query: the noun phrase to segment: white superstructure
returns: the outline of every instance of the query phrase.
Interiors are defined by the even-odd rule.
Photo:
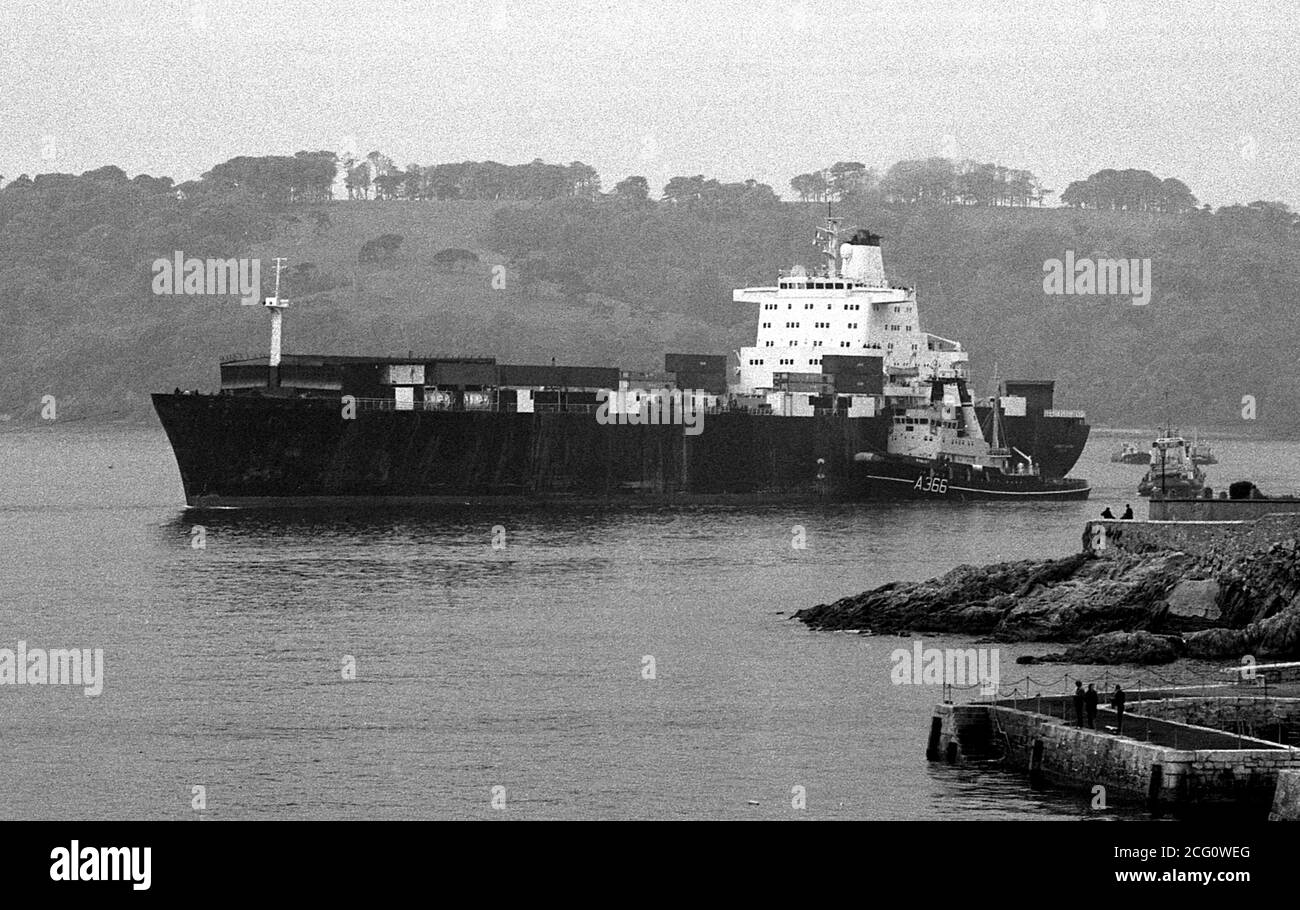
[[[827,227],[817,232],[827,266],[817,275],[798,267],[780,275],[776,286],[739,289],[733,292],[734,302],[757,304],[759,317],[755,345],[737,350],[730,385],[736,394],[764,394],[780,387],[777,374],[821,374],[825,355],[872,356],[881,358],[887,396],[911,394],[900,387],[935,376],[967,379],[968,356],[959,343],[922,331],[914,289],[892,285],[886,277],[878,236],[864,230],[855,231],[847,240],[839,243],[839,219],[828,219]]]

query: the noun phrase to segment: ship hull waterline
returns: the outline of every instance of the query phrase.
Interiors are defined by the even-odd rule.
[[[827,416],[800,418],[734,414],[708,415],[699,435],[684,434],[682,426],[602,426],[589,414],[548,413],[372,411],[341,421],[337,401],[175,393],[153,395],[155,407],[177,458],[188,506],[196,508],[373,507],[413,505],[542,504],[593,506],[747,504],[854,501],[869,498],[856,455],[885,449],[889,419]],[[1087,438],[1087,424],[1074,428],[1053,428],[1057,459],[1072,465]]]

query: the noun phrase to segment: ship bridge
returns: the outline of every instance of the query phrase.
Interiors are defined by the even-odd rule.
[[[832,218],[830,228],[819,233],[828,263],[824,273],[814,275],[799,267],[779,275],[777,285],[733,290],[733,302],[757,305],[759,315],[754,345],[739,348],[730,381],[734,390],[745,394],[776,389],[778,375],[794,373],[822,374],[825,355],[880,357],[885,371],[910,367],[928,371],[933,369],[964,376],[968,356],[959,343],[922,331],[914,289],[893,284],[886,277],[878,236],[866,231],[856,231],[848,241],[837,245],[837,222]]]

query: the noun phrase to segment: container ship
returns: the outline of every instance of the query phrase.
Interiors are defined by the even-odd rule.
[[[817,231],[825,268],[783,271],[774,286],[735,289],[733,301],[757,308],[756,343],[727,354],[668,353],[660,375],[602,366],[504,364],[484,357],[370,357],[282,354],[282,320],[287,303],[277,291],[263,302],[271,317],[271,347],[267,358],[222,358],[218,392],[180,391],[151,396],[175,454],[188,506],[199,508],[353,504],[559,502],[590,504],[835,501],[878,498],[880,483],[871,479],[872,465],[889,463],[891,427],[911,409],[929,407],[936,379],[968,384],[968,353],[956,342],[922,330],[915,291],[887,280],[879,236],[862,229],[842,234],[838,218]],[[1007,475],[1055,480],[1067,476],[1087,441],[1089,429],[1083,412],[1055,410],[1051,380],[1008,380],[996,396],[970,404],[971,419],[984,428],[997,421],[1002,445],[1017,465]]]

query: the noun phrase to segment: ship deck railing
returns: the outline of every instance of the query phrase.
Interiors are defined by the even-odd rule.
[[[378,398],[354,398],[355,404],[359,410],[388,410],[447,411],[455,410],[451,404],[431,401],[413,401],[399,408],[396,399]],[[467,408],[463,410],[490,410],[490,408]]]
[[[414,401],[399,408],[396,400],[387,398],[354,398],[357,409],[364,411],[436,411],[449,412],[454,411],[526,413],[500,407],[493,402],[483,406],[456,406],[450,402]],[[595,414],[602,405],[590,403],[534,403],[532,413],[550,413]],[[709,416],[732,414],[748,414],[756,416],[775,416],[769,405],[747,408],[737,408],[721,406],[698,407],[694,413]],[[817,409],[818,415],[833,416],[848,416],[844,411],[836,412],[830,409]],[[610,410],[611,419],[619,412]]]
[[[534,402],[533,411],[537,413],[578,413],[595,414],[599,405],[595,404],[559,404]]]

